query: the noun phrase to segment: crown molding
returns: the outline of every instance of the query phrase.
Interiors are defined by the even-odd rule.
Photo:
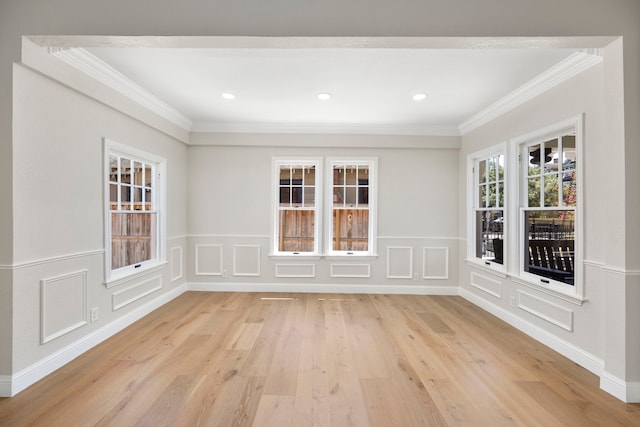
[[[403,125],[399,124],[338,124],[320,123],[316,124],[306,123],[273,123],[210,122],[206,123],[194,123],[191,133],[229,133],[280,134],[348,134],[371,135],[396,135],[419,136],[460,136],[458,126]]]
[[[192,124],[190,119],[171,106],[136,84],[112,67],[83,48],[65,48],[49,47],[48,52],[52,55],[99,81],[114,90],[122,94],[153,112],[166,119],[172,123],[187,131],[191,130]]]
[[[601,49],[585,49],[573,54],[553,67],[531,80],[512,92],[487,107],[460,124],[459,129],[459,135],[465,135],[485,124],[514,109],[525,102],[570,79],[589,68],[603,61]]]

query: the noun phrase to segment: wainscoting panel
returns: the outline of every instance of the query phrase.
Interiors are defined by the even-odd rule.
[[[182,246],[180,246],[171,248],[171,282],[181,279],[183,276],[183,250]]]
[[[259,245],[233,245],[233,276],[260,276],[261,248]]]
[[[125,289],[119,291],[112,294],[112,299],[113,311],[119,310],[119,309],[159,290],[162,288],[162,276],[158,275],[138,283]]]
[[[502,299],[502,282],[477,273],[472,271],[470,285],[498,299]]]
[[[423,279],[448,279],[449,277],[448,269],[449,257],[449,247],[423,247]]]
[[[371,268],[370,264],[330,264],[330,277],[337,278],[371,278]]]
[[[210,276],[223,276],[223,245],[217,244],[199,244],[195,246],[195,275]]]
[[[517,307],[521,309],[561,328],[571,332],[573,331],[573,311],[547,301],[543,299],[522,291],[518,291],[517,294],[518,298],[517,303]]]
[[[413,279],[413,247],[387,247],[387,279]]]
[[[275,277],[282,278],[312,278],[316,276],[315,268],[315,264],[275,264]]]
[[[65,275],[41,280],[41,344],[46,343],[87,324],[87,269]]]

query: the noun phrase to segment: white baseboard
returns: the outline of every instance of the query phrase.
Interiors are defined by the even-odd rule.
[[[519,330],[590,371],[596,375],[600,376],[604,369],[604,364],[603,360],[562,339],[506,310],[482,298],[463,288],[460,288],[460,296],[499,318]]]
[[[69,345],[30,366],[11,376],[0,376],[0,397],[11,397],[53,372],[108,338],[170,301],[179,296],[187,290],[187,286],[184,284],[161,295],[149,302]]]
[[[187,290],[192,291],[231,292],[263,292],[286,293],[304,293],[375,294],[397,294],[420,295],[459,295],[459,288],[455,286],[400,285],[350,284],[281,283],[212,283],[194,282],[187,284]]]
[[[617,398],[627,403],[640,403],[640,382],[626,382],[605,371],[603,371],[600,376],[600,388]]]

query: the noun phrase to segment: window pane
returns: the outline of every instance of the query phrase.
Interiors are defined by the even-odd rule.
[[[291,204],[294,206],[301,206],[302,202],[302,187],[300,186],[292,186],[291,189]]]
[[[503,210],[493,210],[489,211],[476,211],[476,257],[486,260],[490,260],[500,264],[503,264],[503,239],[504,235]]]
[[[121,187],[121,209],[124,210],[129,210],[131,207],[131,187],[124,185],[122,186]]]
[[[153,210],[153,190],[151,189],[146,189],[145,192],[145,201],[144,210],[148,211]]]
[[[478,173],[479,183],[483,183],[486,182],[486,168],[487,170],[486,160],[483,160],[478,163]]]
[[[357,182],[357,167],[353,165],[348,165],[350,166],[346,166],[345,179],[345,183],[348,185],[355,185]]]
[[[311,207],[315,206],[315,188],[313,187],[304,187],[303,204],[304,207]]]
[[[345,182],[345,174],[344,167],[342,166],[334,166],[334,185],[343,185]]]
[[[121,169],[120,167],[121,181],[123,183],[131,183],[131,160],[126,158],[122,158],[120,159]]]
[[[358,166],[358,182],[362,183],[362,180],[367,180],[368,182],[369,176],[369,167],[366,165],[362,165]]]
[[[558,206],[559,202],[558,195],[558,177],[556,173],[552,175],[544,175],[544,207],[554,207]]]
[[[498,203],[498,207],[504,207],[504,183],[502,182],[501,181],[498,185],[499,198]]]
[[[280,181],[290,181],[291,179],[291,175],[290,166],[286,165],[288,166],[280,166]]]
[[[358,206],[360,207],[364,207],[368,206],[369,200],[369,193],[368,180],[361,180],[360,179],[361,183],[358,188]]]
[[[488,189],[489,191],[488,198],[488,207],[496,207],[497,199],[497,185],[494,183],[490,184]]]
[[[140,186],[144,185],[144,167],[142,163],[136,161],[134,164],[133,172],[134,176],[134,184]]]
[[[315,185],[315,179],[316,171],[314,166],[306,166],[304,170],[305,171],[304,176],[304,181],[305,185]]]
[[[540,207],[541,187],[540,189],[541,178],[528,178],[528,207]]]
[[[118,160],[117,156],[111,155],[109,157],[109,166],[110,170],[109,175],[109,181],[116,183],[118,179]]]
[[[563,190],[563,206],[568,207],[576,207],[576,189],[575,170],[570,172],[566,172],[563,177],[563,184],[562,182]]]
[[[568,211],[525,211],[525,246],[529,256],[525,258],[525,271],[542,277],[574,285],[574,252],[575,230],[575,212]]]
[[[134,205],[133,210],[142,210],[142,193],[143,189],[139,187],[135,187],[133,188],[134,200]]]
[[[332,247],[334,251],[368,251],[369,213],[368,209],[333,209],[333,242]]]
[[[285,252],[314,252],[314,240],[315,212],[312,210],[295,210],[280,210],[278,245],[278,250]]]
[[[540,154],[541,148],[539,144],[537,145],[530,146],[527,148],[528,154],[528,176],[534,176],[540,174]]]
[[[116,269],[140,263],[156,257],[156,245],[154,239],[157,218],[155,213],[111,213],[111,249],[112,253],[111,260],[111,268]]]
[[[356,187],[347,187],[345,190],[345,204],[350,207],[354,207],[357,205],[356,202],[356,196],[357,192]]]
[[[280,205],[281,207],[285,207],[290,206],[291,200],[291,191],[289,186],[280,186]]]
[[[340,187],[336,187],[334,188],[333,197],[333,202],[334,206],[342,206],[344,203],[344,188]]]
[[[498,178],[500,180],[504,180],[504,155],[499,155],[497,158]]]
[[[545,148],[544,169],[545,173],[557,171],[559,166],[558,163],[559,159],[558,146],[558,139],[554,139],[544,143]]]
[[[486,184],[484,184],[479,186],[479,206],[477,207],[483,208],[488,206],[487,197],[487,191]]]

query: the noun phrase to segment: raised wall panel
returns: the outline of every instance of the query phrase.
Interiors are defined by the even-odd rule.
[[[475,272],[471,272],[471,280],[470,282],[472,286],[484,292],[497,298],[502,299],[502,282],[486,276],[479,274]]]
[[[387,278],[392,279],[413,279],[413,247],[387,247]]]
[[[371,268],[370,264],[330,264],[330,276],[337,278],[367,278],[371,277]]]
[[[518,298],[517,303],[517,307],[544,320],[568,331],[573,331],[573,311],[560,306],[528,293],[519,291],[517,293]]]
[[[310,278],[315,277],[315,264],[275,264],[275,276],[281,278]]]
[[[41,339],[42,345],[87,324],[87,269],[60,276],[41,280]]]
[[[260,245],[233,245],[233,276],[260,276]]]
[[[182,246],[181,246],[171,248],[171,281],[175,281],[181,279],[183,276],[183,250]]]
[[[162,276],[158,275],[138,283],[125,289],[115,292],[112,296],[112,300],[113,310],[115,311],[144,297],[161,289],[162,287]]]
[[[214,276],[223,276],[223,246],[216,244],[201,244],[195,246],[195,275]]]
[[[423,247],[423,279],[448,279],[449,247]]]

